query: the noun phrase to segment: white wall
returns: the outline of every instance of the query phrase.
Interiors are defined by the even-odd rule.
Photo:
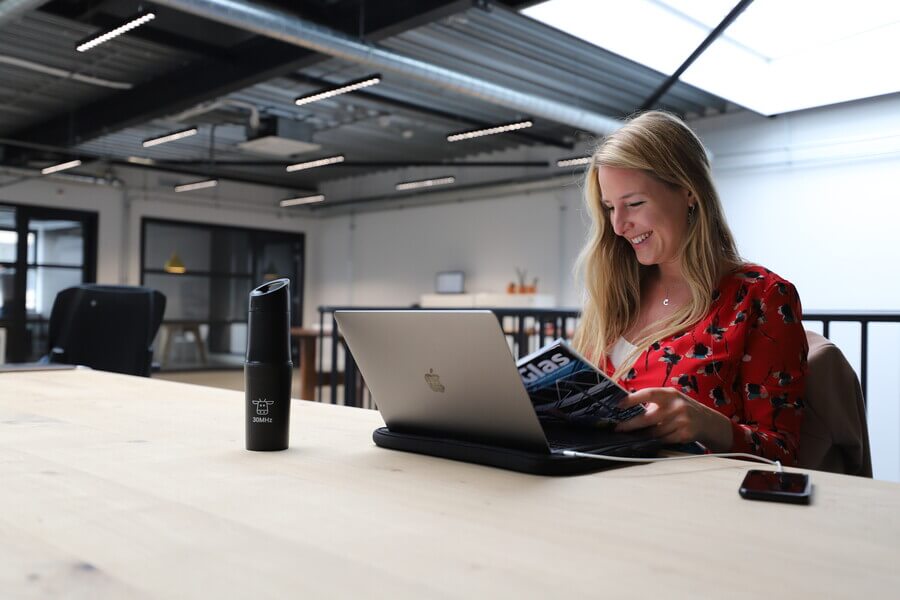
[[[466,292],[504,292],[509,282],[517,281],[516,267],[526,269],[528,282],[537,277],[539,293],[554,294],[561,305],[576,307],[580,302],[571,277],[572,255],[582,241],[584,230],[579,220],[579,190],[573,188],[553,191],[541,191],[487,201],[474,201],[335,217],[324,220],[314,253],[317,258],[313,275],[319,304],[391,305],[402,306],[418,302],[420,294],[433,292],[436,272],[461,269],[466,275]]]
[[[693,124],[712,152],[716,182],[743,254],[782,274],[798,286],[805,309],[900,310],[900,285],[891,285],[884,277],[900,257],[896,242],[896,224],[900,219],[900,190],[896,178],[900,170],[900,94],[896,96],[785,115],[770,119],[744,113],[708,119]]]

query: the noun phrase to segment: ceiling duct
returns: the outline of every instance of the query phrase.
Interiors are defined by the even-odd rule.
[[[437,87],[507,108],[530,117],[538,117],[569,125],[576,129],[601,134],[608,133],[618,128],[622,123],[610,117],[550,99],[507,88],[494,83],[398,54],[358,40],[285,12],[239,0],[155,0],[156,4],[165,5],[204,18],[355,63],[365,65],[383,73],[393,73],[421,81]]]
[[[312,141],[313,129],[310,125],[294,120],[281,117],[265,117],[260,119],[256,133],[251,135],[247,141],[237,144],[242,150],[272,156],[287,157],[317,150],[321,147]]]
[[[248,137],[250,137],[260,128],[260,112],[256,105],[251,103],[227,98],[223,98],[214,101],[206,102],[171,116],[172,120],[184,122],[196,120],[197,117],[220,109],[235,108],[249,112],[248,130]]]

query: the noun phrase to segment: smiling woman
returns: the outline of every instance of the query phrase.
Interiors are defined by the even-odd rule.
[[[579,259],[588,295],[574,345],[632,392],[625,404],[646,403],[646,413],[622,425],[623,430],[652,426],[659,438],[672,443],[698,441],[713,450],[750,452],[791,463],[796,461],[807,350],[799,297],[791,284],[765,268],[744,262],[739,256],[712,180],[706,150],[693,132],[676,116],[653,110],[632,119],[598,145],[587,174],[585,199],[592,218],[591,236]]]

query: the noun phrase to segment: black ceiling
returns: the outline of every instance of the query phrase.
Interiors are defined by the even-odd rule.
[[[350,79],[359,68],[311,51],[163,7],[131,0],[52,0],[26,17],[22,43],[5,47],[0,40],[0,53],[51,66],[76,65],[73,71],[93,74],[104,67],[133,84],[129,90],[83,90],[70,81],[35,82],[33,73],[12,69],[5,97],[0,90],[0,113],[21,114],[24,126],[15,127],[15,118],[0,122],[2,163],[9,166],[27,166],[76,156],[110,165],[157,169],[185,175],[204,175],[312,192],[330,180],[390,170],[444,164],[481,173],[472,182],[509,179],[524,170],[536,175],[554,171],[549,157],[567,157],[580,138],[570,126],[539,120],[532,129],[455,145],[444,142],[445,133],[515,120],[522,115],[398,80],[344,96],[338,101],[299,111],[289,102],[295,90],[312,90]],[[302,2],[279,0],[265,4],[371,43],[420,53],[420,59],[445,60],[448,67],[496,72],[515,86],[517,69],[530,69],[521,57],[532,35],[540,35],[561,51],[547,54],[534,69],[563,76],[555,55],[589,56],[594,65],[587,70],[598,93],[572,93],[572,101],[614,117],[627,115],[666,79],[661,75],[519,16],[515,11],[535,1],[429,0],[306,0]],[[294,118],[313,125],[322,155],[335,152],[347,153],[345,165],[287,174],[284,160],[249,155],[237,149],[243,135],[239,126],[206,132],[194,141],[152,156],[154,165],[128,163],[128,156],[140,156],[140,138],[169,126],[171,116],[223,98],[255,106],[263,116]],[[71,39],[87,32],[111,28],[142,9],[152,8],[158,18],[103,46],[86,65],[66,56],[67,43],[56,39],[40,45],[41,31],[64,28]],[[725,102],[679,82],[661,101],[661,106],[680,112],[724,109]],[[497,30],[497,40],[508,40],[502,52],[484,51],[474,59],[465,50],[470,32],[472,45],[487,43],[477,27]],[[203,117],[208,124],[244,119],[227,108]],[[538,158],[517,157],[515,148],[532,148]],[[207,147],[213,147],[218,158],[212,167]],[[85,101],[60,102],[60,97],[80,97]],[[362,196],[383,194],[377,189]]]

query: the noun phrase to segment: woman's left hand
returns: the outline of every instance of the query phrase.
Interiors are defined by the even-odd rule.
[[[706,406],[675,389],[669,388],[646,388],[630,394],[619,404],[619,408],[626,408],[643,403],[647,409],[644,413],[617,425],[616,431],[624,432],[649,427],[654,427],[654,436],[666,443],[684,443],[699,441],[713,451],[725,451],[731,448],[732,442],[731,422],[726,416],[713,409]]]

